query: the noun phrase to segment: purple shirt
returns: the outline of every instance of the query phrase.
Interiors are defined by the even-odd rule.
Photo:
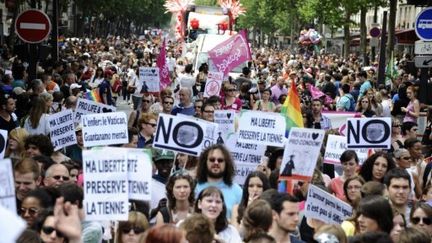
[[[273,86],[272,85],[271,90],[272,94],[271,99],[276,105],[280,104],[278,98],[283,94],[287,94],[288,92],[288,90],[284,87],[282,87],[282,90],[277,84]]]

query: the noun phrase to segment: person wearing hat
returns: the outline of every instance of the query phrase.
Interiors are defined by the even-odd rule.
[[[153,159],[154,165],[158,171],[152,176],[151,187],[151,199],[150,206],[151,210],[150,215],[150,220],[154,217],[161,207],[162,208],[166,203],[166,189],[165,185],[170,175],[174,162],[175,156],[173,152],[167,150],[153,149]]]
[[[113,103],[111,90],[111,86],[110,81],[114,73],[112,70],[108,69],[106,69],[104,73],[104,79],[102,82],[99,86],[99,95],[101,99],[101,102],[108,105],[114,105]]]
[[[73,83],[70,87],[70,94],[77,97],[80,95],[81,89],[82,86],[76,83]]]
[[[71,159],[72,160],[79,163],[80,164],[82,164],[82,151],[84,147],[83,144],[82,128],[81,125],[78,125],[75,129],[76,138],[77,140],[77,144],[74,144],[66,147],[65,150],[65,155]]]

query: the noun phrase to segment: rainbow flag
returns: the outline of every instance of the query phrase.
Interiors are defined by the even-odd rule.
[[[292,81],[292,83],[287,95],[287,97],[284,103],[281,108],[281,114],[285,117],[286,121],[286,125],[287,135],[290,128],[295,127],[304,127],[303,121],[303,117],[301,112],[300,99],[299,95],[297,91],[296,86],[294,81]]]
[[[99,89],[94,89],[90,91],[84,93],[83,96],[84,98],[90,100],[100,103],[102,102],[101,98],[99,94]]]

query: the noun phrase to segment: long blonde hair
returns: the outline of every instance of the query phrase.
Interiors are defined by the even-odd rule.
[[[26,129],[18,127],[18,128],[13,129],[9,134],[9,138],[14,140],[17,141],[18,145],[18,148],[16,152],[15,150],[16,155],[18,155],[21,157],[22,157],[25,151],[25,146],[24,148],[25,142],[25,140],[28,136],[29,135]],[[9,155],[13,151],[10,151],[8,148],[7,155]]]

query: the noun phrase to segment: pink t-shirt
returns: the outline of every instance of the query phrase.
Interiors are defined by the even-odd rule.
[[[330,183],[330,187],[332,191],[335,195],[338,198],[342,200],[346,201],[346,198],[344,193],[343,186],[344,182],[342,181],[341,177],[337,177],[333,179],[332,179]]]

